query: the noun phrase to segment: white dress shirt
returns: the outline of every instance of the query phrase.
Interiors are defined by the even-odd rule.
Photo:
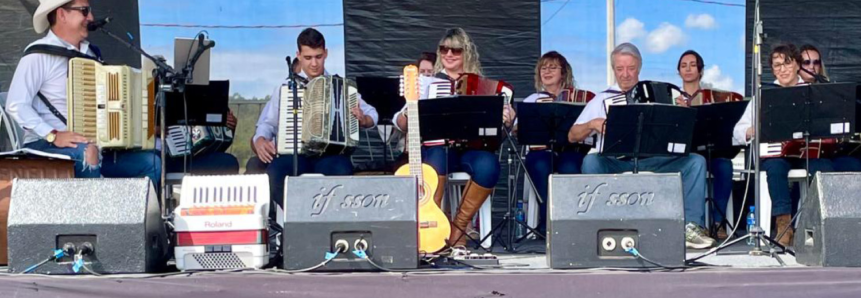
[[[25,130],[24,143],[30,143],[45,138],[52,130],[65,131],[68,127],[51,112],[37,95],[40,91],[48,100],[63,116],[67,118],[67,86],[68,58],[52,55],[36,53],[21,57],[12,80],[5,107],[6,111]],[[32,43],[28,47],[40,44],[59,46],[93,56],[87,41],[82,41],[80,45],[81,49],[61,39],[49,30],[46,36]]]
[[[596,97],[589,102],[579,116],[574,125],[578,125],[585,124],[592,120],[600,118],[606,119],[607,115],[604,102],[608,97],[617,96],[620,94],[621,90],[617,85],[613,85],[606,90],[596,95]],[[592,131],[588,137],[597,136],[596,146],[588,153],[596,153],[603,149],[603,134]]]
[[[252,141],[256,141],[258,138],[262,137],[268,140],[277,141],[276,138],[278,130],[278,122],[280,106],[281,88],[289,83],[289,79],[286,79],[283,84],[275,88],[268,102],[263,109],[256,125],[256,131]],[[359,94],[358,96],[360,108],[364,114],[372,118],[374,125],[376,125],[378,121],[378,113],[374,107],[366,103]],[[303,71],[299,76],[307,78]],[[323,75],[329,75],[329,73],[325,70]]]
[[[733,130],[733,145],[745,145],[749,144],[751,140],[748,140],[746,135],[748,128],[752,127],[753,121],[754,101],[750,100],[742,116],[739,121],[735,126]],[[798,84],[795,86],[803,85],[807,85],[799,75],[798,80]],[[774,84],[779,85],[779,81],[775,80]]]

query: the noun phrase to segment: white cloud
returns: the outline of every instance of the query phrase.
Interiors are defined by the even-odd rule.
[[[649,52],[656,53],[663,53],[671,47],[684,44],[686,37],[682,30],[680,28],[665,22],[665,23],[660,24],[658,28],[650,32],[646,38],[646,47]]]
[[[640,21],[634,18],[627,18],[620,24],[616,28],[616,44],[619,44],[632,41],[635,39],[640,38],[646,35],[645,25]]]
[[[706,86],[706,84],[711,86],[711,88],[730,91],[736,91],[733,85],[734,83],[732,78],[728,76],[722,74],[720,67],[717,65],[713,65],[704,70],[702,81]]]
[[[691,14],[687,16],[685,23],[685,27],[690,28],[697,28],[706,30],[716,28],[717,24],[713,16],[706,14],[701,14],[697,15]]]

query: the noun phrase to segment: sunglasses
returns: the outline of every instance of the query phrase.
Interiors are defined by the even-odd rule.
[[[92,14],[92,8],[89,6],[81,6],[79,7],[71,7],[65,8],[63,9],[69,10],[73,10],[80,11],[85,17],[90,15],[91,12]]]
[[[816,66],[821,66],[821,60],[803,60],[801,65],[808,66],[812,64]]]
[[[461,55],[463,51],[463,48],[456,48],[440,45],[439,48],[439,52],[443,55],[447,54],[450,50],[453,55]]]

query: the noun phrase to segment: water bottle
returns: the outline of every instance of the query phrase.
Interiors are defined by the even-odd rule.
[[[752,230],[753,230],[756,225],[755,208],[755,206],[750,206],[750,211],[747,217],[747,230],[749,234]],[[747,243],[750,247],[755,245],[755,240],[752,236],[747,239]]]
[[[525,213],[523,209],[523,201],[518,201],[516,205],[515,216],[516,221],[520,223],[515,225],[515,238],[522,238],[525,234],[525,229],[524,224],[526,224]]]

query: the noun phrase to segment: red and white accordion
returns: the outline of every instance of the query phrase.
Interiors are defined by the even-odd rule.
[[[774,143],[761,143],[759,153],[761,158],[787,157],[794,158],[823,158],[837,151],[837,139],[831,138],[827,139],[812,139],[806,149],[803,140],[796,140]]]
[[[586,90],[582,90],[574,88],[568,87],[570,88],[565,88],[560,91],[558,96],[555,96],[547,92],[540,92],[541,96],[535,102],[564,102],[578,104],[585,104],[592,100],[596,96],[593,92]]]
[[[729,91],[725,91],[709,89],[701,89],[696,92],[687,98],[689,106],[695,106],[714,103],[733,102],[741,101],[745,98],[741,94]]]

